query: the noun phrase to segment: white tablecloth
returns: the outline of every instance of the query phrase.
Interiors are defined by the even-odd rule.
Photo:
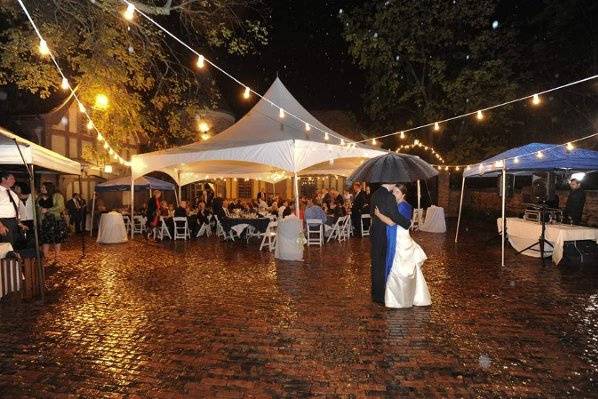
[[[303,256],[304,244],[299,242],[298,239],[303,236],[302,221],[295,216],[290,216],[282,220],[278,221],[276,245],[275,250],[275,258],[285,260],[303,261]]]
[[[571,241],[592,240],[598,242],[598,229],[589,227],[561,224],[546,224],[545,239],[554,246],[553,250],[549,245],[545,246],[545,257],[551,256],[555,264],[559,263],[563,256],[563,250],[564,242]],[[534,243],[538,242],[541,232],[541,224],[537,222],[515,218],[507,218],[507,234],[509,242],[516,251],[520,251]],[[522,253],[529,256],[540,257],[539,244],[535,247],[538,251],[529,250]],[[497,223],[499,234],[502,230],[502,218],[498,218]]]
[[[97,241],[99,243],[109,244],[126,242],[128,240],[127,233],[123,218],[121,214],[113,211],[108,213],[102,214],[99,223]]]
[[[0,243],[0,259],[1,259],[5,258],[7,253],[14,250],[11,244],[9,243]]]
[[[444,208],[432,205],[427,209],[424,223],[419,227],[419,230],[428,232],[439,233],[446,233],[446,226]]]

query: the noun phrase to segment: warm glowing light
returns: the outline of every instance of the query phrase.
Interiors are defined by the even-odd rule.
[[[445,171],[449,171],[449,167],[447,165],[445,168]]]
[[[372,145],[376,145],[377,143],[377,142],[376,138],[373,138],[372,141]]]
[[[104,141],[104,138],[102,134],[100,133],[98,133],[97,138],[97,140],[101,142]]]
[[[471,167],[469,164],[466,168],[467,171],[471,169]]]
[[[542,102],[541,101],[538,94],[534,94],[532,97],[532,104],[534,105],[538,105]]]
[[[415,145],[419,145],[420,143],[418,139],[417,139],[415,140],[414,140],[413,144]]]
[[[103,146],[105,150],[106,148],[106,151],[109,147],[109,145],[106,141]]]
[[[92,121],[90,120],[88,121],[86,126],[88,130],[89,130],[93,129],[94,125]]]
[[[536,154],[536,156],[537,158],[541,159],[545,156],[544,155],[542,151],[538,151]]]
[[[305,129],[306,131],[310,131],[311,130],[311,126],[307,123],[305,123]]]
[[[61,87],[64,91],[65,90],[69,89],[70,86],[67,78],[65,77],[64,76],[61,83]]]
[[[124,18],[129,21],[131,21],[134,17],[135,7],[132,3],[128,3],[127,9],[126,10],[123,14]]]
[[[568,142],[566,145],[566,147],[568,151],[572,151],[575,147],[574,146],[571,142]]]
[[[209,134],[204,132],[204,133],[201,134],[201,138],[204,142],[205,141],[209,140],[210,136]]]
[[[86,111],[86,110],[85,106],[81,103],[78,104],[79,110],[80,112],[85,113]]]
[[[513,161],[516,165],[517,164],[519,163],[519,158],[517,157],[515,157]]]
[[[108,164],[107,163],[104,167],[104,172],[107,173],[112,173],[113,171],[112,165]]]
[[[434,130],[437,131],[441,130],[440,129],[439,123],[437,122],[435,122],[434,126]]]
[[[405,134],[402,130],[400,133],[400,139],[405,139]]]
[[[244,90],[243,97],[243,98],[248,99],[250,98],[250,93],[251,95],[250,88],[246,86]]]
[[[210,128],[209,127],[208,123],[204,121],[200,121],[198,125],[198,128],[200,132],[204,133],[208,132]]]
[[[108,97],[104,94],[97,94],[95,98],[95,108],[103,110],[107,109],[109,102],[109,101]]]
[[[279,118],[283,118],[285,117],[285,113],[283,108],[279,108]]]
[[[41,55],[44,56],[49,55],[50,53],[50,51],[46,41],[42,39],[40,41],[39,48],[38,48]]]
[[[198,59],[196,64],[199,69],[204,68],[205,64],[205,57],[202,55],[200,55],[199,54]]]
[[[324,137],[325,140],[329,140],[329,133],[327,132],[325,132]]]
[[[484,118],[484,116],[481,110],[478,110],[476,114],[476,118],[479,120],[483,120]]]
[[[495,167],[502,167],[503,165],[503,161],[496,161],[495,163]]]
[[[340,141],[340,145],[343,146],[345,145],[345,143],[344,139],[341,139]]]
[[[455,168],[455,171],[459,171],[460,169],[459,165],[458,167],[457,165]]]

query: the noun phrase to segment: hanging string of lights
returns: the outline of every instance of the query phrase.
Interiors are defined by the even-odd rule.
[[[415,139],[412,144],[407,144],[399,146],[396,151],[397,153],[402,152],[403,149],[407,150],[416,148],[420,148],[426,151],[431,152],[434,157],[439,161],[444,164],[444,160],[443,158],[432,146],[424,145],[420,140],[416,139]]]
[[[103,147],[109,155],[122,165],[129,167],[131,166],[130,162],[121,157],[108,142],[105,137],[97,128],[94,123],[85,106],[78,96],[75,89],[71,85],[68,79],[56,59],[31,16],[28,10],[22,0],[17,0],[20,6],[27,17],[35,32],[39,39],[39,45],[38,49],[41,56],[44,57],[49,56],[60,75],[62,79],[60,86],[64,91],[69,90],[72,96],[76,102],[79,110],[87,119],[87,129],[95,131],[98,142],[103,143]],[[107,102],[107,98],[103,97],[98,97],[99,103]]]
[[[582,141],[598,136],[598,132],[596,132],[591,134],[572,140],[562,144],[558,144],[548,148],[540,150],[501,159],[491,164],[478,163],[454,165],[432,164],[432,165],[440,170],[448,171],[452,170],[458,172],[462,170],[469,170],[476,166],[482,170],[488,167],[502,168],[508,166],[510,162],[513,165],[519,164],[523,158],[532,157],[539,160],[543,159],[546,155],[546,154],[555,149],[563,147],[569,152],[573,152],[577,148],[575,144]]]

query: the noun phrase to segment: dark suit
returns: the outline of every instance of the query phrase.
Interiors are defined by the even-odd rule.
[[[82,217],[81,206],[81,200],[75,200],[75,198],[71,198],[66,204],[67,209],[70,217],[70,224],[74,225],[76,233],[80,233],[82,231],[81,226]]]
[[[351,220],[354,228],[359,235],[361,232],[361,218],[362,210],[365,204],[365,194],[363,191],[359,191],[355,196],[352,204],[351,213]]]
[[[581,188],[571,191],[567,199],[566,206],[564,212],[566,217],[565,221],[568,222],[570,217],[573,224],[577,225],[581,224],[581,221],[586,198],[585,191]]]
[[[410,227],[410,221],[405,218],[399,213],[397,203],[394,195],[383,186],[372,194],[370,203],[372,223],[370,230],[371,252],[371,293],[373,302],[384,304],[385,282],[385,266],[387,245],[386,224],[375,216],[374,212],[377,207],[381,213],[392,219],[395,223],[406,229]]]

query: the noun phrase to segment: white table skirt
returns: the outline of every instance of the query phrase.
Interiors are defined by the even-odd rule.
[[[121,214],[113,211],[108,213],[102,214],[99,223],[97,241],[99,243],[109,244],[126,242],[128,240],[127,233],[123,218]]]
[[[446,228],[445,215],[444,208],[433,205],[427,209],[424,223],[419,227],[419,230],[427,232],[440,233],[446,233]]]
[[[304,245],[298,241],[303,234],[302,221],[296,217],[287,217],[286,219],[278,221],[275,254],[275,258],[285,260],[303,261],[303,255]]]
[[[11,244],[9,243],[0,243],[0,259],[1,259],[5,258],[7,253],[14,250]]]
[[[592,240],[598,242],[598,229],[589,227],[561,224],[546,224],[545,239],[554,246],[554,250],[549,246],[545,246],[545,257],[551,256],[555,264],[559,263],[563,256],[563,249],[565,241],[571,241]],[[541,223],[517,218],[506,218],[508,241],[516,251],[520,251],[532,244],[537,243],[541,233]],[[540,257],[540,252],[529,250],[522,253],[529,256]],[[497,223],[499,234],[502,230],[502,218],[498,218]],[[539,249],[539,245],[534,248]]]

